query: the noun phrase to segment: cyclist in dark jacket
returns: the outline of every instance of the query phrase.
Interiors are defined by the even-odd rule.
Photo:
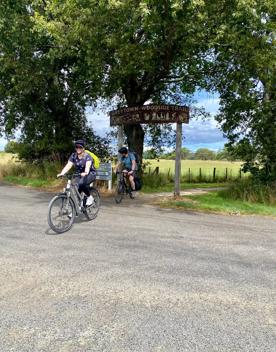
[[[93,203],[93,198],[90,194],[89,187],[90,183],[94,181],[96,177],[96,171],[94,166],[94,162],[90,155],[85,152],[85,142],[82,140],[77,140],[75,143],[75,152],[71,154],[71,155],[67,163],[61,172],[61,173],[56,176],[59,177],[65,175],[74,165],[80,175],[78,182],[78,188],[80,193],[84,192],[87,197],[86,203],[87,207]]]

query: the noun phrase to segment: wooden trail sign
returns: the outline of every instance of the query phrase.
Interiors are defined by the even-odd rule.
[[[119,126],[121,138],[119,138],[118,145],[120,148],[122,141],[123,125],[134,124],[145,124],[176,123],[176,148],[175,171],[175,180],[174,195],[179,197],[180,193],[181,165],[181,157],[182,135],[182,123],[189,123],[189,108],[185,106],[169,105],[157,105],[149,104],[151,105],[146,105],[134,107],[128,107],[115,110],[110,112],[110,126]]]
[[[110,112],[110,125],[113,126],[117,125],[134,124],[140,123],[141,124],[166,123],[189,123],[189,108],[185,106],[169,105],[151,105],[132,107],[123,108],[116,110]]]

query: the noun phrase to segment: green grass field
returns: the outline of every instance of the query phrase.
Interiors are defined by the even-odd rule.
[[[192,160],[182,160],[181,167],[181,175],[182,173],[181,183],[191,182],[194,183],[200,183],[205,182],[209,183],[220,182],[224,182],[230,180],[234,180],[245,174],[240,174],[241,163],[239,162],[216,161]],[[159,184],[152,184],[151,179],[151,174],[153,174],[156,168],[159,167],[160,178],[162,175],[163,181],[161,182],[163,186],[168,183],[173,183],[174,176],[175,160],[143,160],[146,165],[144,179],[144,185],[148,184],[149,188],[154,185],[153,189],[158,188]],[[0,177],[3,177],[4,175],[17,176],[17,172],[14,168],[16,158],[11,154],[0,152]],[[21,176],[39,176],[36,171],[29,168],[29,173],[33,171],[33,175],[23,175],[20,170]],[[46,172],[54,166],[48,163],[45,172],[45,177],[48,178],[49,172]],[[17,169],[24,168],[23,165],[18,165]],[[214,167],[215,169],[215,179],[214,176]]]
[[[4,172],[5,171],[10,168],[11,165],[15,165],[14,164],[16,160],[16,156],[12,154],[3,152],[0,152],[0,180],[3,176]]]
[[[213,180],[214,172],[215,167],[215,176],[216,180],[225,180],[227,174],[227,179],[234,179],[239,177],[240,175],[241,162],[218,161],[214,160],[182,160],[181,165],[181,171],[182,177],[184,177],[186,181],[190,180],[194,182],[195,181],[199,181],[200,177],[203,181],[210,182]],[[153,173],[157,166],[159,168],[159,173],[165,174],[174,175],[175,164],[175,160],[145,160],[146,165],[145,172],[148,173]]]
[[[2,152],[0,152],[0,164],[5,164],[9,161],[13,159],[13,154]]]

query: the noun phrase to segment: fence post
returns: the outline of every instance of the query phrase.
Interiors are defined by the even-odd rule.
[[[240,167],[239,174],[241,180],[242,177],[242,169]]]
[[[216,180],[216,168],[214,168],[213,173],[213,182],[217,181]]]
[[[225,178],[227,182],[228,176],[228,168],[226,168]]]
[[[189,167],[188,176],[188,182],[191,183],[191,170]]]
[[[199,169],[199,182],[201,182],[202,176],[202,171],[200,167]]]
[[[156,167],[153,172],[152,175],[156,174],[157,176],[159,173],[159,167]]]

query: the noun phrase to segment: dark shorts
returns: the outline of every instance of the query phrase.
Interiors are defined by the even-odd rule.
[[[96,177],[96,172],[92,171],[94,172],[90,172],[88,175],[81,177],[79,177],[77,182],[78,184],[78,189],[80,193],[83,192],[88,196],[90,195],[89,184],[90,186],[91,182],[95,181]]]
[[[134,176],[135,177],[137,173],[137,172],[135,169],[132,174],[128,176]],[[124,168],[121,170],[127,170],[128,172],[132,170],[131,168]]]

